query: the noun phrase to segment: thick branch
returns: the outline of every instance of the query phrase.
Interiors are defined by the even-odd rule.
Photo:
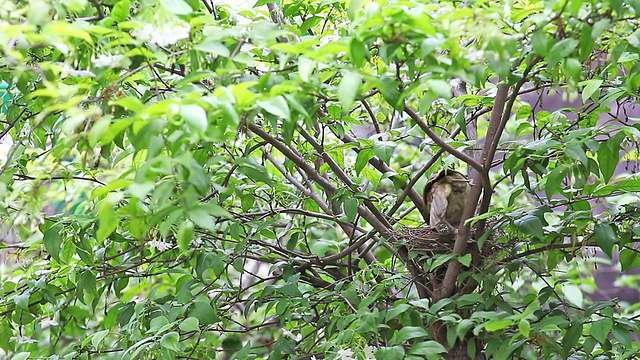
[[[482,191],[481,182],[484,190],[483,204],[492,197],[492,189],[488,177],[491,161],[489,161],[489,165],[485,165],[480,167],[471,185],[471,190],[468,196],[465,208],[462,215],[461,225],[454,244],[453,253],[463,256],[466,250],[467,243],[470,233],[470,224],[466,224],[466,220],[474,216]],[[485,139],[485,144],[492,144],[495,138],[501,136],[498,132],[504,109],[508,92],[508,85],[504,84],[499,84],[490,119],[490,122]],[[457,277],[461,268],[461,264],[457,261],[452,261],[448,266],[440,290],[436,296],[436,301],[443,298],[450,296],[455,287]],[[481,161],[486,164],[487,158],[491,152],[488,146],[484,147],[481,157]],[[478,234],[482,233],[481,226],[478,226]]]

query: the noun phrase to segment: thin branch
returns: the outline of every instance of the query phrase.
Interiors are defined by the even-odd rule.
[[[300,155],[283,143],[272,136],[264,130],[258,124],[250,123],[247,126],[249,130],[269,143],[304,171],[310,179],[322,187],[330,197],[337,190],[335,186],[316,171],[311,164],[307,163]],[[390,227],[386,225],[364,207],[361,204],[358,208],[358,212],[362,218],[366,220],[370,225],[386,239],[390,239],[394,237],[393,232]]]
[[[404,112],[411,117],[428,136],[439,146],[449,153],[453,155],[475,169],[480,172],[484,171],[482,164],[453,147],[446,142],[430,129],[424,120],[412,109],[408,105],[404,105]]]
[[[97,179],[88,177],[76,176],[69,176],[71,177],[63,176],[52,176],[50,177],[45,177],[45,179],[50,180],[82,180],[94,182],[99,184],[103,186],[107,184]],[[35,177],[30,176],[21,174],[14,174],[14,178],[15,177],[19,180],[37,180],[37,178]]]
[[[14,127],[16,123],[28,109],[26,106],[25,106],[17,116],[8,124],[7,125],[0,134],[0,139],[1,139]]]
[[[335,161],[332,157],[327,154],[324,149],[307,131],[300,127],[299,131],[302,136],[311,144],[318,153],[320,153],[325,162],[327,163],[342,182],[349,187],[352,191],[358,188]],[[377,217],[387,228],[391,228],[391,226],[387,219],[373,204],[370,200],[364,198],[363,203],[369,211]]]
[[[360,101],[366,110],[370,117],[375,130],[377,134],[382,134],[381,129],[379,124],[376,118],[375,114],[366,99],[364,99]]]

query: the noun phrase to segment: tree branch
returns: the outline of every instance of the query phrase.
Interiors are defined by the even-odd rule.
[[[264,130],[258,124],[250,123],[247,126],[249,130],[269,143],[303,170],[309,177],[313,181],[322,187],[330,197],[338,189],[327,179],[323,177],[308,163],[297,153],[283,143],[272,136]],[[386,239],[390,239],[395,236],[390,226],[382,222],[362,205],[359,205],[357,210],[361,217],[367,221],[370,225]]]

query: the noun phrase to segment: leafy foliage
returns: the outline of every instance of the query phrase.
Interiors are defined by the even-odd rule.
[[[0,76],[2,80],[0,198],[7,235],[0,305],[0,353],[19,359],[31,358],[262,358],[413,359],[455,356],[455,348],[471,358],[632,358],[638,349],[637,305],[588,301],[583,294],[596,286],[585,274],[592,261],[582,259],[582,248],[597,247],[609,257],[619,257],[623,271],[640,267],[637,249],[639,178],[635,175],[620,175],[621,161],[635,161],[640,128],[624,106],[635,102],[640,84],[638,3],[582,1],[496,3],[486,2],[333,1],[257,2],[253,9],[236,12],[204,0],[32,1],[4,2],[0,7]],[[405,247],[401,229],[423,225],[425,209],[418,189],[429,175],[451,165],[475,170],[466,223],[443,255]],[[542,111],[530,94],[542,99],[557,91],[573,105]],[[425,283],[442,272],[441,286],[426,290]],[[471,255],[474,251],[486,257],[479,265]]]

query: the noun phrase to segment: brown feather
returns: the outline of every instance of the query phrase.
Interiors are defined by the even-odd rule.
[[[441,222],[444,221],[453,226],[457,227],[461,220],[462,214],[470,187],[467,178],[462,173],[452,170],[443,170],[427,182],[424,189],[424,197],[430,226],[434,227]]]

